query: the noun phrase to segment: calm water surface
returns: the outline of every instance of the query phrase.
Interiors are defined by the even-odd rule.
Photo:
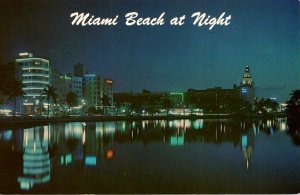
[[[230,120],[199,120],[148,121],[124,122],[126,121],[86,123],[79,122],[60,124],[54,124],[24,129],[1,129],[0,134],[0,193],[295,193],[300,192],[300,157],[299,136],[291,135],[285,119],[246,122]]]

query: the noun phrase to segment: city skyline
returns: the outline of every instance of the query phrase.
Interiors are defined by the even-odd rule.
[[[287,101],[290,91],[298,88],[300,81],[299,69],[300,57],[300,36],[299,32],[300,4],[295,0],[283,1],[279,0],[257,1],[219,1],[212,3],[208,1],[176,1],[172,4],[167,1],[155,2],[150,0],[141,2],[137,1],[79,1],[70,3],[66,1],[45,1],[41,3],[34,1],[1,1],[0,10],[6,10],[0,13],[0,27],[2,35],[0,39],[0,63],[4,64],[15,59],[19,52],[27,51],[50,60],[52,66],[59,69],[64,73],[72,72],[73,65],[79,63],[85,64],[90,72],[104,74],[109,78],[114,80],[114,92],[123,92],[132,90],[138,92],[145,88],[151,91],[185,91],[189,88],[202,89],[217,87],[230,88],[235,84],[240,85],[246,64],[250,66],[251,75],[256,86],[256,97],[277,97],[281,101]],[[217,15],[224,11],[232,16],[231,24],[226,27],[215,26],[211,31],[204,27],[199,28],[192,25],[191,21],[180,27],[163,26],[159,27],[128,27],[121,23],[117,26],[86,27],[72,26],[70,16],[73,11],[92,13],[96,15],[109,17],[117,14],[121,16],[130,11],[137,11],[143,17],[158,17],[161,12],[166,12],[166,19],[184,14],[188,17],[193,12],[200,11]]]

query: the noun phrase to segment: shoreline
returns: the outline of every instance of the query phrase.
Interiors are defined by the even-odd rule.
[[[33,126],[46,125],[56,123],[80,122],[98,122],[121,121],[125,121],[132,122],[130,121],[153,120],[175,120],[188,119],[192,120],[203,119],[222,119],[245,120],[257,120],[264,119],[283,118],[287,116],[283,113],[279,113],[275,115],[244,115],[238,114],[240,115],[234,114],[206,114],[198,116],[193,115],[189,116],[176,116],[172,115],[166,116],[75,116],[53,117],[48,118],[26,117],[19,117],[9,116],[0,118],[0,131],[4,128],[33,127]]]

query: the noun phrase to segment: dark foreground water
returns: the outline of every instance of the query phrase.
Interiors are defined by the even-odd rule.
[[[4,129],[0,131],[0,193],[295,193],[300,192],[300,156],[299,133],[291,133],[285,119],[246,122],[230,120],[200,120],[193,120],[117,122],[78,123],[55,124],[24,129]]]

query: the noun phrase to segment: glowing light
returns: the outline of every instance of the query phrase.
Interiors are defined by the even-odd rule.
[[[184,145],[184,135],[180,136],[176,136],[178,135],[175,136],[171,136],[170,141],[170,145],[173,146],[180,146]]]
[[[27,67],[23,67],[22,70],[42,70],[49,71],[49,68],[40,67],[34,66],[25,66]]]
[[[247,147],[247,135],[243,135],[242,138],[242,147]]]
[[[113,150],[108,150],[107,153],[107,157],[108,159],[112,159],[113,158],[113,154],[114,154]]]
[[[12,137],[12,131],[10,130],[8,130],[4,132],[3,135],[4,140],[9,141]]]
[[[106,83],[111,84],[114,82],[111,80],[105,80]]]
[[[88,165],[95,166],[96,164],[96,157],[94,156],[86,156],[85,160],[85,164]]]
[[[47,74],[31,73],[23,73],[22,75],[23,77],[28,76],[37,76],[49,78],[49,75]]]
[[[39,90],[43,90],[45,88],[43,87],[23,87],[23,90],[35,90],[35,89]]]

